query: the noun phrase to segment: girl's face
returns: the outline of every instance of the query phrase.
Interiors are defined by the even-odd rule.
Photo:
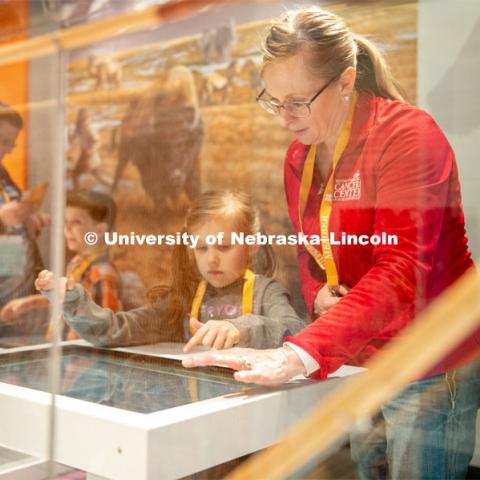
[[[310,106],[310,116],[299,118],[291,116],[281,107],[279,117],[281,125],[291,131],[299,141],[306,145],[323,143],[335,137],[343,119],[345,105],[344,96],[350,93],[351,73],[346,71],[336,80],[332,81]],[[266,66],[263,72],[263,77],[265,92],[262,97],[267,100],[274,99],[282,104],[286,101],[308,102],[325,86],[333,79],[314,75],[307,65],[308,60],[305,53],[300,53],[283,60],[277,61]]]
[[[64,232],[67,246],[69,250],[79,253],[88,253],[96,249],[100,243],[100,240],[105,230],[106,224],[95,221],[85,209],[72,206],[66,206],[65,213]],[[88,231],[96,233],[99,237],[98,245],[91,246],[86,243],[84,238]]]
[[[225,287],[242,277],[249,264],[250,247],[246,245],[232,245],[230,241],[233,230],[231,221],[219,219],[212,219],[201,226],[193,229],[192,233],[199,236],[199,241],[194,251],[195,260],[199,273],[208,283],[217,288]],[[223,244],[207,245],[206,240],[207,235],[214,236],[220,234],[224,234]]]

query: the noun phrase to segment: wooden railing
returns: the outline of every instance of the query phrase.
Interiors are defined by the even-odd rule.
[[[228,477],[235,480],[256,478],[282,479],[294,472],[322,452],[326,452],[360,422],[368,418],[377,411],[381,405],[392,398],[406,386],[409,381],[422,375],[480,325],[480,275],[472,269],[430,306],[398,340],[394,341],[370,362],[368,372],[346,382],[325,401],[310,415],[302,421],[276,445],[246,462]],[[110,18],[53,32],[0,47],[0,66],[53,54],[60,49],[76,49],[117,36],[154,27],[192,15],[233,0],[173,0],[162,5],[135,12],[122,13]]]
[[[121,35],[151,28],[205,11],[215,5],[217,6],[228,2],[225,0],[173,0],[161,5],[147,8],[141,11],[129,11],[104,19],[52,32],[39,36],[20,41],[0,47],[0,66],[53,54],[60,49],[68,50],[82,47]]]

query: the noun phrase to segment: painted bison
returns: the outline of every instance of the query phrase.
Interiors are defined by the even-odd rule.
[[[195,86],[191,72],[185,67],[175,67],[169,73],[161,88],[151,88],[130,103],[122,123],[118,163],[113,181],[112,190],[116,189],[126,166],[130,161],[138,168],[144,190],[154,202],[156,207],[171,210],[183,210],[200,191],[200,167],[199,156],[203,140],[204,132]]]

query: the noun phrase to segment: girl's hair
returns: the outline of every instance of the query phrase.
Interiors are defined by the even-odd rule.
[[[191,304],[198,284],[201,279],[188,246],[181,244],[174,245],[172,260],[172,281],[170,286],[163,285],[154,287],[147,293],[147,299],[152,303],[160,299],[168,303],[166,315],[168,324],[164,325],[168,332],[172,332],[172,340],[183,340],[183,321],[190,312]],[[190,233],[196,228],[215,218],[231,219],[233,223],[233,231],[248,235],[261,233],[259,214],[250,197],[244,192],[212,190],[204,193],[192,203],[186,215],[183,233]],[[252,259],[253,263],[249,267],[255,272],[271,276],[275,269],[275,259],[272,248],[268,245],[262,245]]]
[[[355,87],[358,91],[367,91],[381,97],[404,101],[399,84],[394,78],[383,56],[374,44],[363,36],[353,33],[341,18],[316,6],[311,6],[294,10],[289,10],[273,22],[270,26],[262,44],[263,54],[263,68],[269,64],[278,60],[287,58],[303,51],[308,55],[310,66],[314,74],[332,78],[339,77],[346,68],[353,67],[357,69],[357,77]]]

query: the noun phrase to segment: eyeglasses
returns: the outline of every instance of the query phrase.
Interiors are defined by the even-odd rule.
[[[311,114],[310,106],[339,76],[335,76],[325,85],[308,101],[286,100],[283,104],[278,102],[278,100],[269,100],[262,98],[266,91],[265,87],[256,98],[259,105],[272,115],[279,115],[281,108],[284,108],[285,112],[292,117],[301,118],[307,117]]]

